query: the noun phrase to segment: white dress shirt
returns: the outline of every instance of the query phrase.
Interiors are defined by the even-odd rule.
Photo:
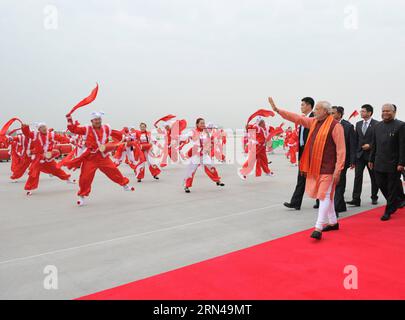
[[[305,127],[301,125],[300,126],[300,147],[303,147],[305,145],[304,136],[304,131]],[[310,112],[304,116],[308,117],[312,111]]]

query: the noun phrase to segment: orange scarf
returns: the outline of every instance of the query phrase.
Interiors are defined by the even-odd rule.
[[[300,171],[304,173],[308,176],[316,178],[320,175],[321,164],[322,164],[323,153],[328,135],[334,118],[329,115],[321,126],[315,138],[312,149],[312,158],[310,152],[310,143],[306,144],[302,157],[300,161]],[[315,128],[319,120],[315,120],[311,125],[307,141],[310,142]]]

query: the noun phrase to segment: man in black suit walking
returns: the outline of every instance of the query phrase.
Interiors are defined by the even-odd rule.
[[[368,104],[362,106],[361,111],[361,116],[363,120],[357,122],[355,127],[357,144],[356,149],[356,158],[355,175],[353,191],[352,200],[347,202],[347,204],[355,206],[360,206],[361,202],[361,194],[362,190],[364,169],[367,167],[370,176],[372,193],[371,194],[372,204],[375,205],[378,203],[378,186],[377,186],[373,170],[367,166],[370,158],[370,153],[372,146],[372,139],[375,125],[379,122],[373,119],[372,120],[373,111],[373,107]]]
[[[387,202],[384,214],[380,219],[384,221],[389,220],[392,214],[399,208],[405,207],[405,197],[401,179],[400,178],[405,166],[405,123],[395,119],[397,107],[392,104],[385,104],[382,109],[382,119],[384,120],[376,125],[373,132],[373,140],[370,158],[369,167],[373,168],[377,183]]]
[[[333,106],[332,109],[332,114],[337,121],[343,126],[345,139],[346,151],[345,168],[341,171],[340,180],[336,187],[334,200],[335,206],[335,210],[337,215],[341,212],[347,211],[346,202],[345,204],[344,195],[346,187],[346,178],[347,170],[355,168],[356,156],[356,137],[354,127],[349,121],[343,119],[344,112],[344,108],[340,106]]]
[[[288,208],[297,209],[295,210],[300,210],[305,190],[306,180],[305,176],[304,176],[298,171],[298,175],[296,187],[290,202],[285,202],[284,205]],[[312,111],[314,107],[315,103],[314,99],[310,97],[306,97],[301,100],[301,111],[305,116],[309,117],[313,117],[314,115]],[[299,126],[298,128],[299,138],[298,136],[299,152],[299,160],[300,160],[303,152],[308,135],[309,129],[302,127],[304,126]]]

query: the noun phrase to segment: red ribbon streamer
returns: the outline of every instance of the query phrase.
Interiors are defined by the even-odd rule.
[[[23,124],[21,120],[19,118],[15,117],[6,122],[4,126],[2,128],[0,132],[0,135],[5,136],[7,132],[13,123],[17,121],[20,122],[21,126]]]
[[[258,116],[267,117],[272,117],[276,114],[273,111],[264,109],[260,109],[250,116],[247,122],[247,124],[249,124],[251,120]]]
[[[167,121],[176,117],[175,115],[170,114],[158,120],[154,123],[154,126],[157,127],[157,124],[162,121]]]
[[[350,116],[348,120],[350,120],[350,119],[359,115],[359,113],[356,109]]]
[[[98,90],[98,83],[97,83],[95,88],[92,91],[89,96],[88,96],[79,102],[78,104],[74,106],[68,114],[68,116],[72,115],[76,110],[84,106],[89,104],[95,100],[97,96]]]

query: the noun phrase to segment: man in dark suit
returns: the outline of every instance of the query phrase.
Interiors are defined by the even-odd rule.
[[[372,145],[372,149],[370,155],[369,167],[374,169],[377,184],[384,196],[387,202],[384,214],[380,219],[384,221],[389,220],[392,214],[399,208],[405,207],[405,197],[402,182],[400,178],[405,166],[405,123],[395,119],[397,107],[392,104],[385,104],[382,109],[382,117],[383,121],[379,123],[374,127]]]
[[[378,188],[373,171],[368,165],[372,143],[374,128],[378,121],[372,119],[373,111],[373,107],[368,104],[362,106],[361,113],[362,120],[357,123],[355,127],[357,144],[356,149],[356,160],[354,184],[353,191],[352,200],[347,202],[347,204],[355,206],[360,206],[361,202],[361,194],[362,190],[364,169],[367,167],[370,176],[372,193],[371,194],[372,204],[375,205],[378,203]]]
[[[306,178],[298,171],[298,175],[296,187],[290,202],[285,202],[284,205],[288,208],[297,209],[295,210],[300,210],[305,190]],[[301,100],[301,112],[308,117],[313,117],[314,115],[312,111],[314,107],[315,103],[314,99],[310,97],[306,97]],[[299,150],[298,148],[299,154],[299,160],[300,160],[308,137],[309,129],[303,127],[299,125],[298,130],[299,137],[298,138]]]
[[[341,173],[340,180],[336,187],[334,200],[335,206],[335,210],[337,215],[341,212],[347,211],[346,202],[345,204],[344,195],[346,187],[346,174],[348,169],[351,168],[351,169],[355,168],[356,156],[356,137],[354,127],[350,122],[343,119],[344,112],[344,108],[340,106],[333,106],[332,109],[332,114],[337,121],[343,126],[344,132],[346,149],[346,153],[345,166]]]

